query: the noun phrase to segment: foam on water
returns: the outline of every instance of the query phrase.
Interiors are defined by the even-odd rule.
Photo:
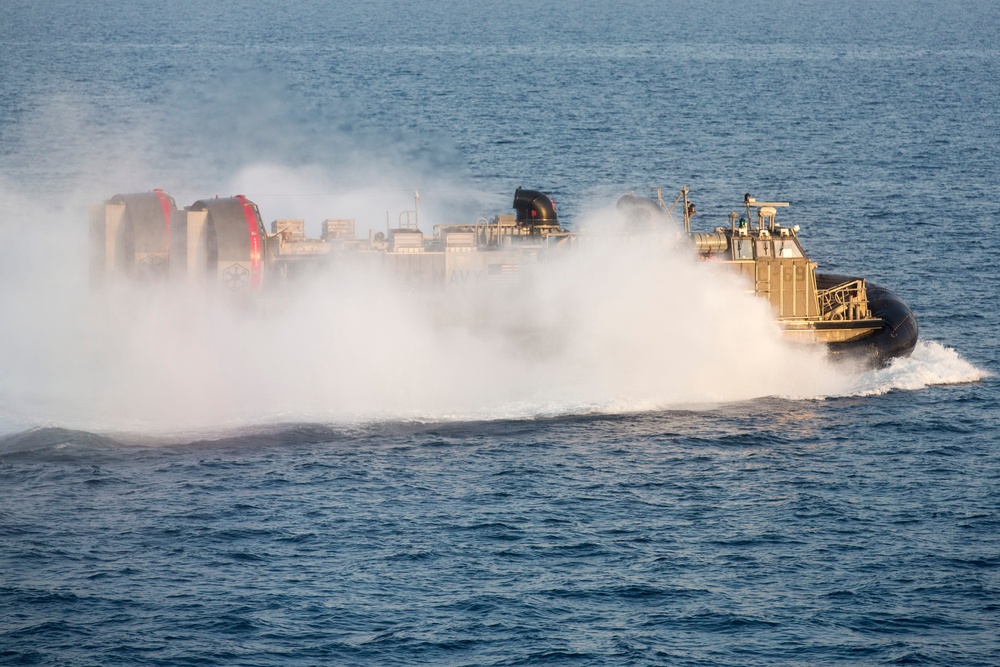
[[[950,385],[977,382],[992,376],[989,372],[976,366],[965,359],[955,350],[935,341],[919,341],[912,354],[908,357],[895,359],[886,367],[859,373],[855,377],[850,395],[867,396],[881,395],[893,390],[905,390],[912,391],[938,385]]]

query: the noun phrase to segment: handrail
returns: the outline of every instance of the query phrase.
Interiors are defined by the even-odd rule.
[[[865,283],[865,279],[854,279],[826,289],[817,291],[821,317],[825,320],[851,320],[866,319],[870,317],[868,307]]]

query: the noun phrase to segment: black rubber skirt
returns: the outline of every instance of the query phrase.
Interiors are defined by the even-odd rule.
[[[904,301],[892,291],[871,283],[867,283],[866,290],[870,313],[884,322],[882,328],[863,338],[848,342],[827,344],[829,349],[833,355],[865,360],[875,366],[884,366],[894,358],[908,356],[915,347],[918,337],[918,327],[916,319],[912,311]]]

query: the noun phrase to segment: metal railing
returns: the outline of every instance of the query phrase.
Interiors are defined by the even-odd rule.
[[[869,313],[864,279],[855,279],[817,292],[819,302],[821,318],[825,320],[855,320],[866,319],[870,317]]]

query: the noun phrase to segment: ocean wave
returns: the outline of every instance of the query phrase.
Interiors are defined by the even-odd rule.
[[[91,458],[95,452],[122,448],[125,444],[110,437],[90,432],[56,427],[38,427],[0,437],[0,456],[10,459],[28,455],[38,458],[69,461],[82,457]]]
[[[933,341],[920,341],[909,357],[894,359],[888,366],[857,374],[853,389],[847,394],[858,396],[875,396],[884,394],[894,390],[915,391],[934,386],[966,384],[980,381],[992,377],[992,373],[976,366],[965,359],[954,349]]]

